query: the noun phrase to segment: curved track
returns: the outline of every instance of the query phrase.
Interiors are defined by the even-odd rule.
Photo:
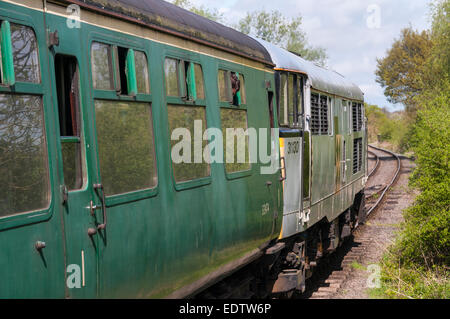
[[[365,250],[365,246],[360,244],[356,245],[352,240],[346,242],[319,267],[317,274],[310,279],[310,287],[301,298],[324,299],[331,298],[345,282],[352,271],[352,265],[359,262],[364,254]],[[372,149],[368,152],[373,156],[369,157],[371,169],[368,175],[368,181],[366,187],[366,211],[368,220],[382,204],[388,192],[395,184],[399,176],[401,169],[401,160],[398,155],[390,151],[372,146],[368,146]],[[365,229],[364,224],[358,226],[355,232],[359,234],[364,233]],[[366,244],[370,244],[370,241]]]
[[[369,147],[380,153],[388,154],[388,158],[393,158],[396,163],[396,167],[393,174],[391,179],[388,179],[386,183],[373,193],[366,196],[366,216],[370,216],[380,205],[389,189],[394,185],[397,179],[401,169],[401,161],[399,156],[393,152],[383,149],[369,145]],[[368,175],[369,179],[377,175],[374,174],[379,172],[383,174],[383,178],[385,178],[385,171],[381,172],[378,170],[380,161],[380,155],[373,152],[370,152],[375,155],[377,161],[373,170]],[[377,193],[377,196],[373,195]]]

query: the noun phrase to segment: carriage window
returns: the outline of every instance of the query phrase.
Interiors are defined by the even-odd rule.
[[[95,89],[109,90],[113,89],[112,63],[111,52],[111,45],[102,44],[97,42],[93,42],[91,49],[92,69],[93,85]]]
[[[198,134],[194,131],[201,126],[200,137],[202,137],[207,127],[206,122],[206,109],[202,106],[192,106],[168,105],[168,110],[169,126],[171,138],[172,162],[174,179],[178,183],[185,182],[210,176],[210,165],[204,161],[203,152],[208,142],[200,138],[201,143],[193,138]],[[182,144],[183,142],[190,139],[191,143]],[[177,129],[181,135],[184,133],[189,136],[178,135]]]
[[[150,103],[144,103],[108,101],[95,100],[95,109],[98,145],[99,149],[101,179],[107,195],[115,195],[140,190],[154,188],[157,184],[156,161],[155,155],[152,113]]]
[[[13,59],[15,78],[17,82],[23,82],[40,83],[40,74],[38,52],[38,47],[36,37],[34,31],[29,27],[12,23],[11,24],[11,39],[13,55]]]
[[[194,64],[195,78],[195,85],[196,89],[197,99],[205,99],[204,83],[202,67],[198,64]]]
[[[222,133],[224,137],[223,143],[224,151],[224,157],[226,172],[231,173],[242,171],[246,171],[251,169],[249,154],[249,136],[244,133],[248,130],[247,117],[247,111],[239,109],[222,108],[221,113]]]
[[[226,102],[230,102],[231,100],[229,93],[231,89],[231,84],[230,79],[228,75],[228,72],[224,70],[219,70],[218,74],[219,92],[219,97],[220,101]]]
[[[245,83],[243,75],[236,72],[227,71],[223,70],[219,70],[218,73],[219,97],[220,101],[224,102],[228,102],[235,106],[239,106],[246,103],[246,97],[244,83]]]
[[[136,76],[138,93],[149,94],[150,94],[149,74],[148,67],[147,57],[145,53],[140,51],[135,51],[135,62]]]
[[[200,65],[192,62],[169,58],[165,60],[166,91],[168,96],[175,97],[179,97],[186,101],[194,101],[198,99],[204,99],[205,97],[202,69]]]
[[[236,106],[238,106],[241,104],[240,95],[241,82],[238,74],[234,72],[230,72],[231,88],[232,104]]]
[[[20,95],[0,94],[0,174],[2,182],[0,186],[0,217],[47,208],[49,202],[49,190],[47,152],[43,116],[42,101],[41,97],[28,95]]]
[[[165,62],[165,71],[166,85],[167,95],[170,96],[178,96],[180,95],[178,79],[178,61],[174,59],[166,59]]]

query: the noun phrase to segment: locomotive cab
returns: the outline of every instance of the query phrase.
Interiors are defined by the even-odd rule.
[[[305,78],[301,73],[290,72],[281,69],[276,71],[276,82],[278,113],[280,131],[279,133],[280,143],[281,169],[283,188],[283,228],[280,235],[280,239],[288,237],[294,234],[298,233],[300,225],[307,221],[308,215],[303,210],[303,200],[309,196],[305,195],[305,191],[309,192],[309,173],[308,169],[309,165],[305,165],[305,159],[309,160],[309,156],[305,156],[305,152],[309,152],[309,141],[305,141],[305,136],[308,140],[309,135],[305,130],[304,113],[305,105],[304,94],[305,90],[304,88]]]

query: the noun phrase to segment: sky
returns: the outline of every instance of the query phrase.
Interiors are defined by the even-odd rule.
[[[376,59],[384,57],[394,41],[399,38],[401,29],[410,26],[420,31],[430,28],[429,7],[430,0],[220,0],[190,0],[196,6],[203,5],[211,9],[216,8],[223,14],[227,24],[234,25],[250,11],[261,10],[271,11],[276,9],[287,17],[295,17],[299,15],[303,16],[303,29],[306,33],[309,45],[325,47],[328,57],[328,67],[338,72],[360,87],[365,94],[365,102],[387,108],[390,112],[403,109],[403,105],[389,103],[384,95],[383,90],[375,81]]]

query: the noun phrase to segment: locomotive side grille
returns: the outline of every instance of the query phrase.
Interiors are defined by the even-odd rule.
[[[362,138],[356,138],[358,139],[354,139],[353,148],[353,174],[355,174],[362,170]]]
[[[362,138],[361,137],[358,141],[358,172],[360,172],[362,170],[363,156]]]
[[[316,94],[311,94],[311,133],[314,135],[319,135],[320,133],[320,113],[319,100],[319,96]]]
[[[328,97],[326,96],[320,96],[320,112],[320,133],[323,135],[327,135],[328,133]]]
[[[352,126],[353,132],[357,132],[362,130],[363,126],[363,107],[361,103],[352,103]]]
[[[363,118],[362,109],[362,105],[360,102],[358,105],[358,131],[361,131],[362,130]]]
[[[358,108],[357,103],[353,102],[352,105],[352,124],[353,132],[357,132],[358,130]]]

